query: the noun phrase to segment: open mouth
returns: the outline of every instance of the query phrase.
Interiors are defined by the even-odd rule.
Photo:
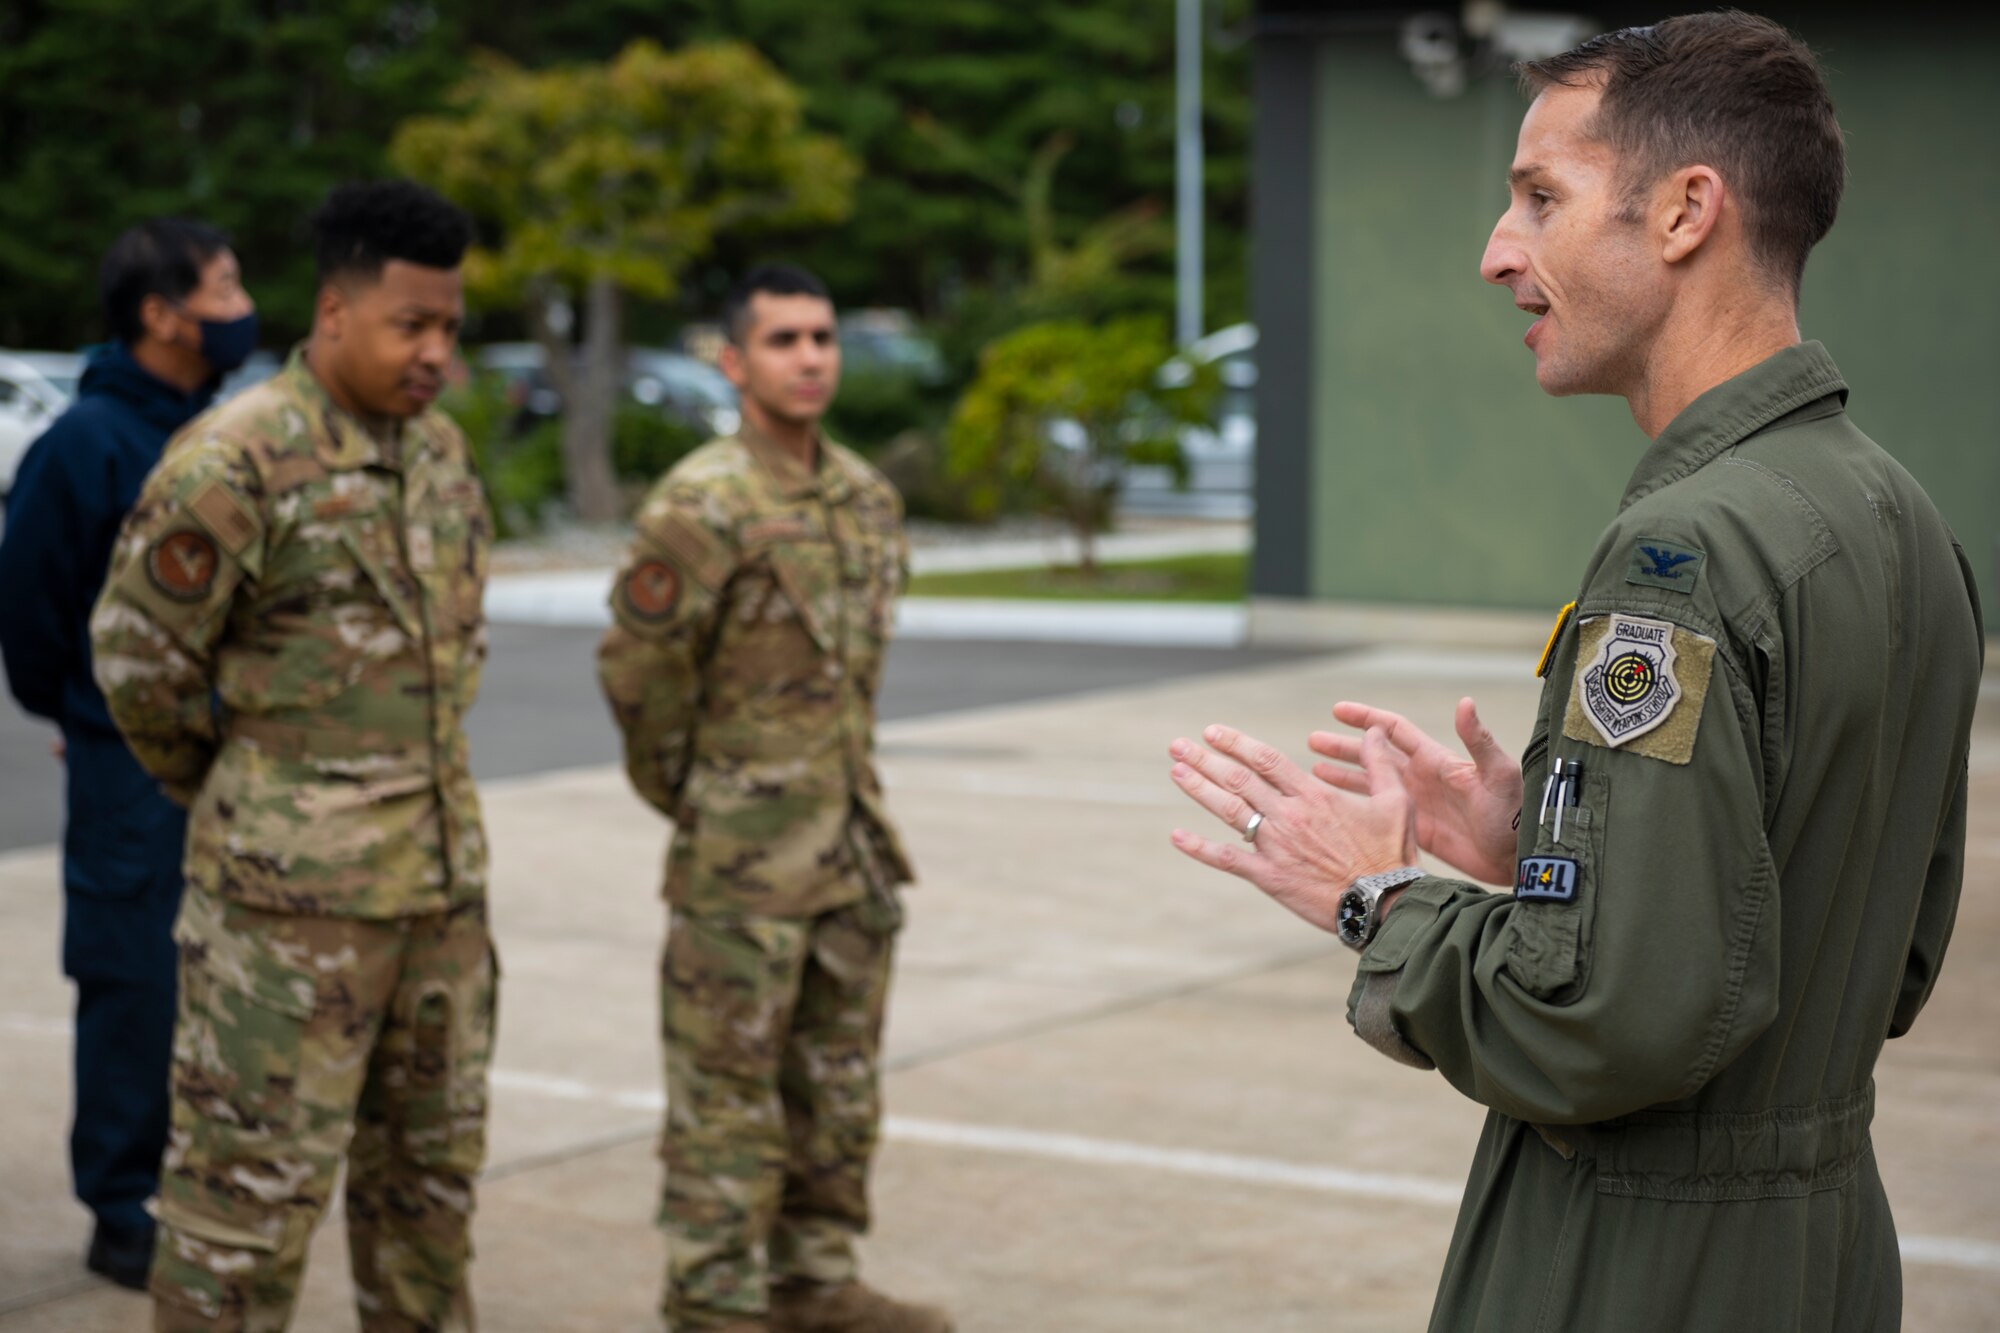
[[[1535,346],[1536,337],[1543,327],[1550,309],[1548,303],[1517,299],[1516,306],[1536,317],[1524,336],[1523,340],[1532,350]]]

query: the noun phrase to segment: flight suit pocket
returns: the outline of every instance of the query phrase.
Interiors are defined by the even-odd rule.
[[[1559,862],[1574,863],[1573,883],[1568,900],[1557,900],[1553,895],[1532,897],[1517,884],[1505,962],[1508,974],[1528,993],[1545,1000],[1559,1000],[1578,991],[1587,974],[1589,928],[1594,917],[1597,871],[1602,859],[1602,821],[1609,787],[1603,773],[1585,770],[1577,805],[1562,808],[1560,840],[1556,835],[1556,811],[1552,806],[1534,829],[1524,829],[1524,865],[1531,860],[1544,866],[1543,874],[1559,880],[1564,874]]]

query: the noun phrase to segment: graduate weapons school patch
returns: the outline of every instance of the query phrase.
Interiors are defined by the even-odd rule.
[[[1578,664],[1564,725],[1564,735],[1608,748],[1623,748],[1680,765],[1689,762],[1713,664],[1714,641],[1665,621],[1615,614],[1586,621],[1580,626]]]

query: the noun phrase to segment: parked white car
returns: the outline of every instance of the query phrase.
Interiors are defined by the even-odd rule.
[[[0,498],[9,493],[20,460],[34,440],[40,436],[69,403],[71,397],[37,369],[29,357],[0,353]]]

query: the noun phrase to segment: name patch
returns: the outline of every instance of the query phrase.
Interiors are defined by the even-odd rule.
[[[1579,864],[1573,859],[1560,857],[1529,857],[1519,862],[1514,893],[1517,900],[1565,903],[1574,901],[1580,878]]]

